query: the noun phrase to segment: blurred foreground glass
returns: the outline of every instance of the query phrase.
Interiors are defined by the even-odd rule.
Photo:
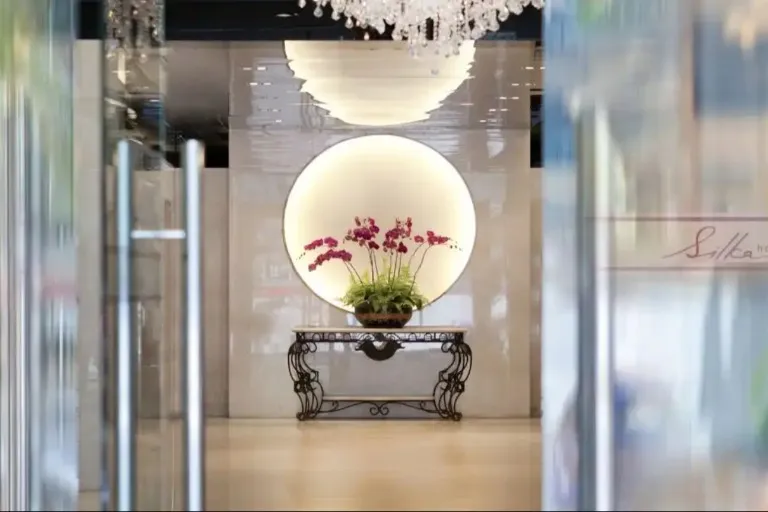
[[[150,3],[160,8],[151,20],[158,28],[151,41],[141,42],[143,26],[133,23],[132,42],[106,40],[101,54],[105,97],[103,144],[105,159],[103,173],[103,202],[104,226],[100,240],[106,273],[103,308],[106,340],[103,349],[105,400],[104,421],[107,443],[105,474],[110,483],[110,490],[101,506],[111,509],[131,502],[135,510],[179,510],[183,508],[182,389],[179,383],[182,375],[182,329],[185,307],[182,294],[185,254],[182,239],[135,238],[123,253],[126,232],[134,230],[161,231],[184,228],[184,188],[180,173],[167,159],[169,154],[178,154],[185,140],[178,134],[168,130],[165,109],[167,87],[166,64],[168,56],[163,37],[163,2]],[[133,356],[131,372],[121,373],[121,351]],[[120,272],[121,254],[127,255],[129,276],[122,281]],[[128,388],[136,398],[129,409],[123,393]],[[127,196],[132,210],[129,216],[120,207]],[[121,172],[128,169],[131,180],[120,181]],[[134,419],[127,427],[120,417]]]
[[[543,389],[544,399],[544,510],[765,510],[768,506],[768,228],[768,41],[768,3],[749,0],[549,0],[545,26],[547,69],[545,103],[544,255]]]
[[[75,247],[73,232],[72,55],[74,39],[74,0],[0,0],[0,510],[75,510],[78,489],[77,436],[76,338]]]

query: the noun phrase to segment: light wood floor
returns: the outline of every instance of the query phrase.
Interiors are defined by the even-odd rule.
[[[482,510],[539,510],[541,489],[541,441],[538,421],[465,420],[459,423],[432,421],[350,421],[318,422],[231,420],[211,422],[208,427],[207,498],[209,510]],[[158,466],[167,465],[167,454],[161,458],[139,455],[139,492],[156,496],[139,500],[155,510],[179,509],[180,492],[169,493],[168,487],[177,486],[156,475]],[[83,495],[83,509],[95,510],[95,492]],[[145,450],[167,449],[167,431],[165,440],[143,444]]]

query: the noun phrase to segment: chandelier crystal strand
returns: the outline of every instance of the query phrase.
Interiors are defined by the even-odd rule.
[[[407,40],[412,54],[418,56],[423,50],[447,56],[458,54],[462,43],[467,40],[475,40],[499,29],[499,22],[504,22],[512,14],[520,14],[527,5],[542,9],[545,0],[312,0],[315,16],[322,17],[329,6],[333,20],[346,19],[345,26],[350,29],[356,26],[364,30],[372,30],[382,34],[391,27],[393,40]],[[307,6],[307,0],[299,0],[299,7]]]
[[[138,52],[140,56],[145,56],[148,49],[156,45],[164,40],[164,0],[107,0],[106,5],[107,34],[108,44],[108,56],[114,56],[117,51]]]

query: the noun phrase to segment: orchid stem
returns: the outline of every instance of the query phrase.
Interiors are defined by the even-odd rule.
[[[424,247],[425,243],[421,243],[421,244],[417,246],[413,253],[411,255],[408,262],[408,266],[410,267],[412,262],[414,258],[417,254],[419,250],[423,247]]]
[[[425,258],[429,250],[432,246],[430,244],[423,253],[419,265],[416,270],[413,276],[412,283],[410,288],[409,293],[412,292],[413,288],[414,288],[417,276],[425,260]]]
[[[361,277],[351,262],[345,262],[345,265],[347,265],[349,271],[351,268],[351,270],[357,278],[362,285],[364,283]]]
[[[377,267],[375,263],[375,255],[373,249],[368,249],[369,256],[369,260],[371,271],[371,280],[372,284],[375,284],[377,279]]]

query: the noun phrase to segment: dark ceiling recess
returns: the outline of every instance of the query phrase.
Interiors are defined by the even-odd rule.
[[[352,31],[330,18],[330,12],[321,18],[316,18],[311,7],[300,9],[296,0],[166,0],[166,38],[170,41],[238,41],[281,40],[316,40],[363,39],[363,31]],[[529,7],[520,16],[512,16],[502,24],[499,32],[490,36],[495,39],[541,40],[542,11]],[[103,0],[81,0],[80,15],[80,39],[98,39],[103,31]]]

